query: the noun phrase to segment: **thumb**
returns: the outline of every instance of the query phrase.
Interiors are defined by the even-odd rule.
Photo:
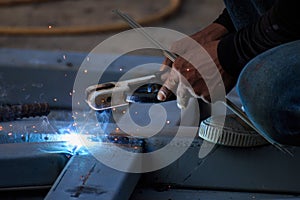
[[[172,91],[176,91],[177,86],[179,81],[178,74],[178,73],[172,68],[166,80],[163,85],[159,91],[157,95],[157,99],[160,101],[165,101],[173,94]]]

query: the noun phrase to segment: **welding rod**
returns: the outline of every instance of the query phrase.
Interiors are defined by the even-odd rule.
[[[132,18],[128,15],[123,13],[118,10],[113,10],[113,12],[123,19],[130,27],[139,32],[146,37],[149,41],[160,49],[161,49],[164,55],[173,62],[175,62],[177,55],[167,50],[162,44],[157,41],[150,35],[145,31],[143,27],[139,24]],[[277,143],[270,138],[265,135],[265,134],[261,133],[261,131],[255,127],[244,112],[226,97],[225,98],[224,105],[234,113],[243,121],[248,125],[254,130],[262,136],[270,143],[283,152],[292,155],[291,152],[290,152],[281,145]]]
[[[45,103],[35,103],[31,104],[27,104],[9,105],[1,105],[0,108],[0,122],[11,121],[13,121],[19,119],[33,117],[42,116],[46,116],[49,114],[50,110],[49,104]]]
[[[148,39],[151,43],[157,47],[162,50],[163,54],[173,62],[176,60],[177,56],[177,55],[169,51],[160,43],[154,39],[153,39],[151,35],[148,34],[140,24],[139,24],[132,18],[128,15],[119,11],[120,10],[114,10],[112,11],[116,14],[126,22],[127,22],[128,25],[135,30],[137,30]]]

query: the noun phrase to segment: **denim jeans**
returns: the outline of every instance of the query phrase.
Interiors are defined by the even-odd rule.
[[[252,122],[260,131],[266,137],[281,144],[294,145],[300,146],[300,58],[299,54],[300,50],[300,41],[295,41],[290,43],[284,44],[269,50],[259,55],[250,61],[244,68],[239,77],[237,85],[238,93],[247,115]],[[236,28],[238,30],[254,22],[265,12],[272,6],[273,0],[225,0],[225,4]]]

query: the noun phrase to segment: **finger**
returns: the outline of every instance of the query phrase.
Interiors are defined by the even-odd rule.
[[[172,67],[172,61],[170,59],[166,58],[163,62],[160,68],[160,71],[165,71]]]
[[[211,103],[211,99],[209,94],[204,94],[200,96],[200,99],[204,100],[202,101],[208,104]]]
[[[177,89],[177,105],[179,109],[185,109],[187,107],[190,97],[190,95],[186,87],[181,83],[179,83],[179,85]]]
[[[167,58],[163,61],[163,62],[160,68],[160,73],[161,71],[160,77],[161,81],[165,82],[167,79],[169,75],[169,73],[171,69],[172,65],[172,61]]]
[[[177,86],[179,81],[178,74],[174,69],[172,69],[169,74],[167,79],[166,80],[158,93],[157,98],[158,100],[163,101],[167,100],[173,93],[172,91],[176,91]]]
[[[160,101],[166,101],[169,95],[170,96],[172,94],[172,90],[171,92],[167,87],[163,86],[162,86],[159,91],[157,95],[157,99]]]

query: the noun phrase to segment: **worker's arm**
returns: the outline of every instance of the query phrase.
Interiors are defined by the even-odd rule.
[[[222,38],[218,46],[218,55],[219,61],[225,71],[234,76],[237,77],[246,63],[259,54],[269,49],[284,43],[300,39],[300,17],[299,0],[278,0],[268,12],[260,18],[258,22],[247,27],[235,33],[230,34],[224,38]]]
[[[222,13],[219,16],[214,22],[215,23],[219,24],[226,28],[229,33],[232,33],[236,31],[236,30],[227,10],[228,9],[224,9]]]

